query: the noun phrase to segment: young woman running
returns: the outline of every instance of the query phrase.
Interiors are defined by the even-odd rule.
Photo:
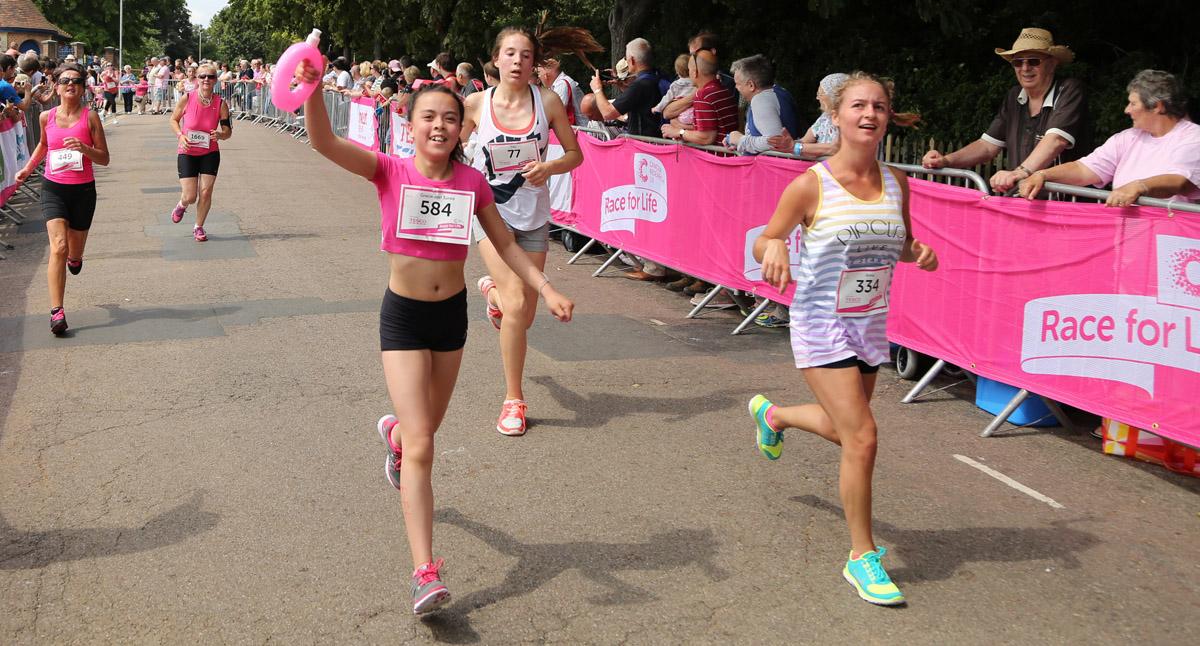
[[[543,59],[543,46],[532,32],[511,26],[497,34],[491,58],[501,74],[500,85],[467,97],[462,139],[465,144],[474,132],[476,141],[473,165],[485,175],[494,192],[498,210],[521,248],[539,269],[544,269],[548,247],[550,197],[547,182],[552,175],[568,172],[582,163],[583,157],[561,101],[552,90],[531,85],[535,68]],[[477,284],[486,301],[487,317],[500,332],[500,344],[507,391],[495,429],[502,434],[516,436],[526,432],[526,405],[522,384],[527,348],[527,332],[533,321],[538,298],[537,291],[503,263],[492,240],[480,239],[479,249],[489,271]],[[564,149],[563,157],[548,162],[545,158],[551,129]]]
[[[86,79],[83,69],[74,64],[58,66],[53,77],[61,104],[40,115],[42,137],[27,163],[16,175],[16,182],[24,182],[42,161],[46,160],[41,193],[41,206],[49,240],[48,282],[50,302],[50,329],[54,335],[63,335],[68,328],[63,307],[67,271],[74,275],[81,273],[85,245],[94,214],[97,198],[92,164],[107,165],[110,158],[100,117],[87,107],[84,100]]]
[[[203,226],[211,206],[214,187],[220,163],[220,154],[217,141],[229,138],[232,133],[229,107],[214,90],[217,74],[214,66],[206,64],[199,68],[197,90],[182,96],[176,105],[170,121],[171,127],[179,139],[177,162],[178,174],[182,190],[181,198],[171,213],[172,222],[180,223],[188,206],[198,201],[193,237],[198,242],[206,242],[207,236]]]
[[[507,268],[541,294],[556,319],[569,322],[574,304],[554,288],[547,277],[517,246],[495,207],[491,189],[479,172],[455,159],[461,152],[462,102],[452,90],[431,83],[414,95],[410,110],[415,157],[405,159],[367,151],[333,135],[320,91],[312,94],[304,105],[312,148],[336,164],[375,183],[381,205],[382,249],[389,253],[390,275],[380,314],[380,337],[385,380],[396,415],[385,415],[376,426],[389,450],[384,469],[390,483],[401,492],[404,518],[414,569],[411,588],[414,613],[421,615],[438,608],[450,598],[440,575],[442,559],[433,560],[432,543],[433,497],[431,475],[434,453],[434,436],[444,416],[456,382],[468,327],[464,267],[472,218],[477,216]],[[321,72],[305,62],[300,76],[307,82],[319,82]],[[457,233],[457,243],[434,239]]]
[[[893,84],[857,71],[832,96],[832,120],[841,132],[841,146],[833,156],[794,179],[784,191],[768,226],[754,244],[754,256],[762,262],[763,280],[782,291],[792,281],[786,240],[797,225],[803,225],[801,265],[790,313],[792,346],[795,360],[818,403],[782,408],[758,394],[749,403],[756,422],[758,448],[770,460],[780,457],[784,429],[797,427],[841,446],[840,494],[850,531],[851,551],[842,574],[864,600],[881,605],[899,605],[905,599],[879,563],[886,550],[875,545],[871,527],[871,486],[878,430],[869,405],[879,365],[887,360],[886,316],[890,281],[896,262],[916,262],[920,269],[934,271],[938,261],[933,249],[913,239],[909,214],[909,193],[906,175],[883,166],[874,156],[892,115]]]

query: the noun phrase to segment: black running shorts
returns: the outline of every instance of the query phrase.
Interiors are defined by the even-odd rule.
[[[388,289],[385,293],[380,312],[381,351],[414,350],[428,349],[435,352],[452,352],[464,347],[468,329],[467,308],[467,292],[465,287],[461,292],[444,300],[435,302],[421,301],[401,296]]]
[[[199,174],[217,176],[220,162],[220,150],[198,156],[179,154],[177,162],[179,178],[196,178]]]
[[[43,177],[40,202],[43,218],[48,221],[54,219],[65,219],[70,230],[83,231],[90,230],[97,201],[95,182],[79,184],[59,184]]]

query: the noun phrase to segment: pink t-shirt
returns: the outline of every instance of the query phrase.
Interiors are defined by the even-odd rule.
[[[396,236],[397,224],[399,215],[401,187],[405,185],[459,190],[472,192],[475,196],[475,214],[494,203],[493,193],[485,178],[478,170],[457,161],[453,162],[453,173],[449,180],[434,180],[424,177],[415,167],[415,158],[399,158],[376,152],[377,168],[373,181],[377,189],[381,209],[382,251],[433,260],[465,260],[468,250],[467,245],[400,238]]]
[[[1181,194],[1188,201],[1200,201],[1200,127],[1187,119],[1179,121],[1171,131],[1160,137],[1154,137],[1147,131],[1137,128],[1131,128],[1113,135],[1101,146],[1079,161],[1101,179],[1096,187],[1102,187],[1111,182],[1115,189],[1132,182],[1159,175],[1170,174],[1182,175],[1193,185],[1192,189]]]

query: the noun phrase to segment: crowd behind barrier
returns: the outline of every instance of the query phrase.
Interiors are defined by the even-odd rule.
[[[1030,238],[1054,240],[1057,233],[1083,222],[1093,232],[1104,223],[1122,223],[1118,229],[1085,241],[1106,240],[1113,255],[1092,253],[1090,257],[1107,259],[1091,267],[1063,260],[1052,266],[1068,285],[1105,275],[1121,284],[1104,287],[1108,296],[1130,295],[1130,271],[1113,272],[1164,252],[1129,239],[1129,228],[1153,222],[1154,238],[1192,240],[1200,248],[1200,231],[1173,217],[1175,213],[1200,213],[1198,204],[1141,197],[1138,212],[1117,214],[1099,205],[1034,202],[988,195],[988,182],[972,171],[891,164],[912,175],[914,230],[945,254],[944,271],[929,275],[899,270],[894,290],[893,340],[941,360],[907,399],[911,399],[947,360],[977,373],[1101,414],[1152,429],[1169,438],[1200,445],[1193,414],[1182,414],[1183,393],[1200,389],[1200,364],[1175,365],[1160,355],[1148,358],[1106,357],[1092,349],[1091,363],[1054,354],[1035,358],[1032,365],[1079,362],[1084,368],[1059,368],[1054,378],[1024,369],[1021,343],[1009,338],[985,351],[969,344],[999,336],[980,332],[996,325],[1009,332],[1024,329],[1010,319],[1021,314],[1016,303],[1026,294],[1012,294],[1007,309],[983,313],[981,305],[997,305],[986,299],[961,300],[962,294],[996,293],[1000,269],[965,285],[954,268],[954,249],[973,249],[990,240],[1009,245],[1008,256],[1028,261],[1029,255],[1013,251]],[[756,295],[765,300],[734,328],[738,334],[771,302],[789,304],[791,293],[780,293],[762,282],[750,250],[787,182],[811,163],[774,151],[755,157],[736,157],[727,148],[618,134],[603,126],[577,127],[586,163],[569,175],[552,178],[554,224],[606,245],[612,253],[594,275],[610,267],[624,251],[713,283],[713,290],[687,316],[698,316],[708,301],[724,291]],[[363,147],[391,154],[412,154],[406,124],[392,109],[378,114],[373,100],[325,91],[324,98],[334,132]],[[219,83],[217,90],[238,117],[300,138],[305,136],[303,114],[280,111],[271,103],[269,82]],[[19,223],[22,215],[9,204],[15,191],[10,178],[28,153],[21,146],[2,146],[5,182],[0,193],[0,215]],[[1187,358],[1200,357],[1200,320],[1184,315],[1176,321],[1161,313]],[[1048,191],[1103,200],[1108,191],[1047,183]],[[1163,298],[1153,274],[1139,274],[1139,298]],[[1125,363],[1141,361],[1137,378],[1122,378],[1111,373]],[[939,185],[916,178],[922,176],[959,180],[974,188]],[[24,137],[22,124],[0,133],[0,143]],[[1049,271],[1052,260],[1071,257],[1048,249],[1038,271]],[[936,298],[960,298],[939,311],[927,304]],[[1200,278],[1183,273],[1184,284],[1200,292]],[[946,229],[955,225],[962,238],[947,238]],[[1013,231],[1036,224],[1044,228],[1015,235]],[[949,322],[959,322],[937,334],[927,332]],[[1156,370],[1171,373],[1154,385]],[[788,245],[798,254],[798,236]],[[1104,315],[1119,324],[1115,311]]]

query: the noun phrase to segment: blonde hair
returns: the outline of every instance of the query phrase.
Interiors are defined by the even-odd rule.
[[[682,78],[687,78],[689,74],[688,64],[690,59],[690,54],[681,54],[675,59],[674,68],[677,75]]]
[[[403,73],[406,83],[410,85],[416,81],[420,74],[420,69],[415,66],[409,66],[403,70]]]
[[[833,112],[837,112],[840,108],[847,89],[855,85],[866,83],[873,83],[879,85],[886,93],[888,104],[888,110],[891,116],[891,122],[897,126],[906,127],[915,127],[921,120],[920,115],[916,113],[896,113],[893,108],[895,91],[895,85],[893,80],[862,71],[853,71],[840,86],[835,89],[829,99]]]
[[[373,67],[372,63],[368,61],[363,61],[359,66],[359,74],[364,77],[370,75],[373,71]]]

